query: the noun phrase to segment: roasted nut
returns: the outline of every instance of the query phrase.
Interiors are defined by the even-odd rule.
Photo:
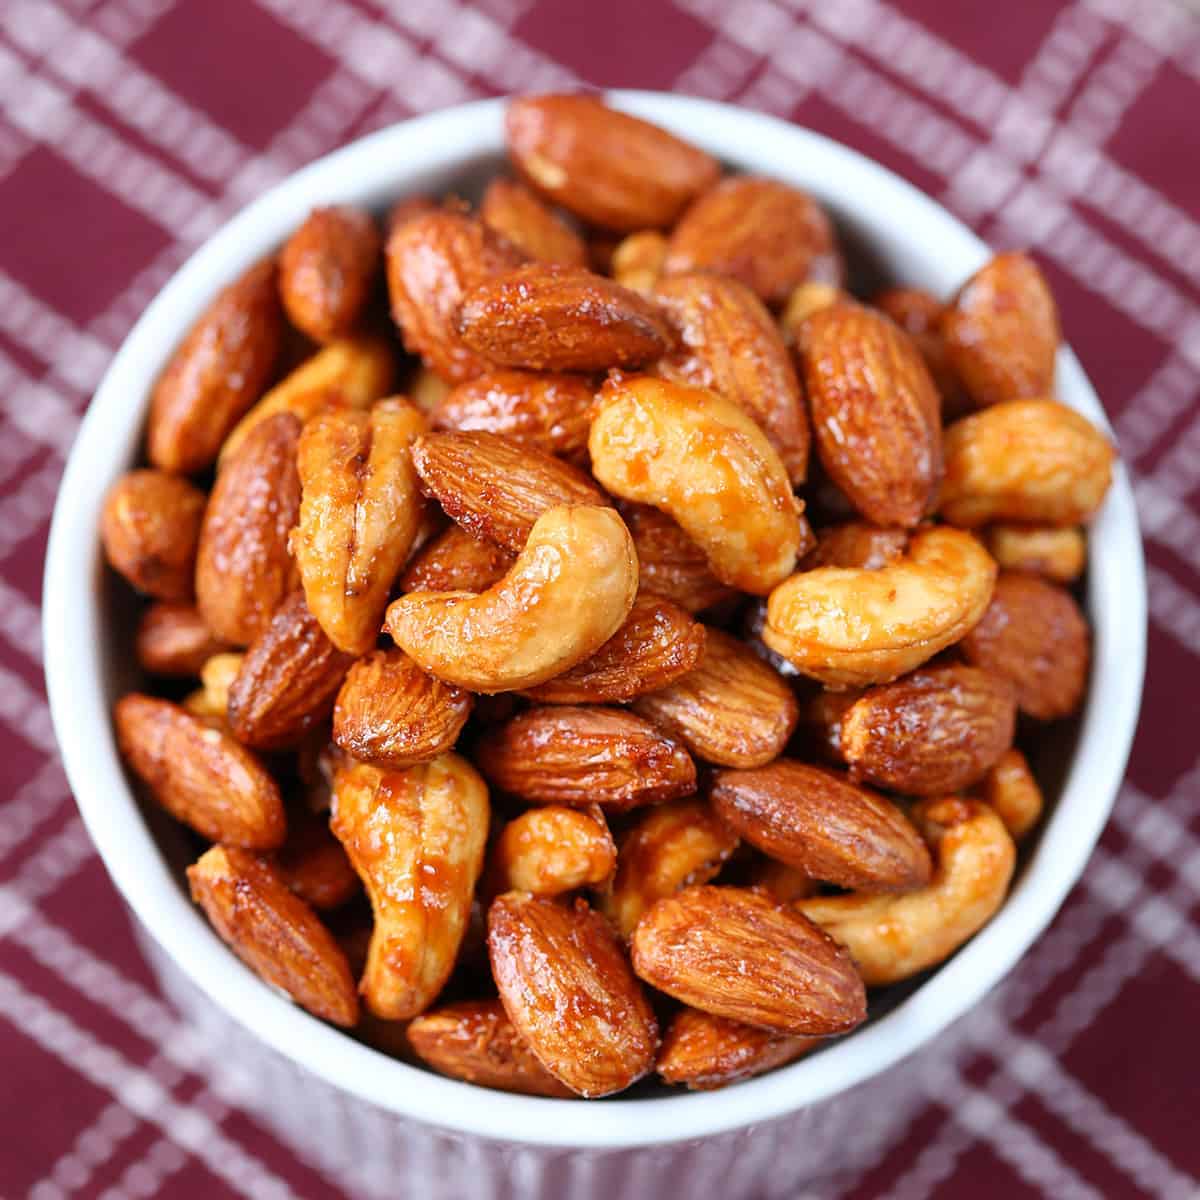
[[[312,729],[330,716],[336,694],[353,660],[331,643],[308,608],[299,589],[284,600],[261,635],[250,645],[228,689],[228,719],[231,730],[242,743],[264,751],[295,747]]]
[[[558,900],[512,891],[493,900],[488,913],[488,949],[493,973],[506,1012],[544,1067],[576,1093],[592,1098],[624,1090],[652,1069],[658,1042],[657,1022],[642,989],[606,921],[578,899],[572,907]]]
[[[201,668],[201,688],[184,699],[183,706],[195,716],[219,718],[221,723],[227,715],[230,688],[241,667],[243,660],[243,654],[223,652],[210,657]]]
[[[434,371],[423,365],[418,365],[409,378],[406,394],[417,407],[428,416],[442,402],[453,386]]]
[[[790,1037],[720,1017],[692,1008],[684,1008],[675,1014],[666,1030],[656,1063],[656,1071],[666,1084],[684,1084],[690,1090],[713,1090],[792,1062],[820,1043],[818,1038]]]
[[[389,235],[415,217],[437,210],[439,206],[431,196],[423,194],[415,194],[397,200],[388,210],[384,223],[385,234]]]
[[[805,674],[836,688],[887,682],[919,666],[941,650],[961,639],[980,620],[991,598],[997,567],[975,538],[954,529],[934,528],[915,533],[904,559],[877,570],[824,567],[795,575],[771,592],[763,641]]]
[[[594,97],[579,95],[543,95],[518,98],[509,103],[505,125],[508,152],[518,172],[543,196],[591,224],[622,232],[670,226],[688,202],[718,179],[721,168],[710,155],[647,122],[609,108]]]
[[[563,371],[599,371],[614,367],[634,367],[658,358],[671,345],[671,332],[658,308],[641,295],[584,269],[541,264],[530,264],[482,281],[464,297],[455,326],[463,342],[473,351],[498,365],[538,370]]]
[[[204,493],[180,477],[155,469],[128,471],[108,492],[101,515],[100,532],[107,560],[136,590],[164,601],[187,602],[192,598],[195,557],[206,500]]]
[[[654,373],[671,381],[711,389],[736,403],[758,423],[777,452],[793,485],[803,482],[807,473],[810,433],[797,379],[788,350],[771,316],[752,291],[737,281],[712,274],[681,274],[662,279],[652,295],[675,327],[682,347],[657,360]]]
[[[278,786],[254,755],[219,728],[214,728],[171,702],[132,692],[117,702],[114,715],[118,745],[123,758],[160,804],[177,819],[210,840],[257,850],[271,850],[282,844],[286,834],[285,817]]]
[[[243,647],[264,633],[280,603],[299,583],[287,540],[300,512],[300,481],[295,463],[301,423],[291,413],[280,413],[257,425],[219,472],[204,515],[197,554],[195,584],[198,609],[207,626],[221,639]]]
[[[716,578],[703,551],[670,516],[652,507],[641,505],[628,505],[623,510],[638,555],[641,589],[671,601],[692,613],[699,612],[736,596],[737,592]]]
[[[594,482],[582,471],[550,455],[492,433],[477,432],[433,433],[419,438],[413,446],[413,460],[426,493],[438,501],[449,516],[473,535],[493,542],[514,554],[522,552],[535,522],[552,507],[563,505],[606,505],[608,500]]]
[[[393,602],[387,611],[386,628],[397,644],[425,670],[443,680],[474,691],[491,692],[532,688],[592,656],[618,629],[630,611],[637,590],[637,563],[631,536],[618,515],[611,508],[562,506],[550,509],[537,519],[521,554],[505,577],[483,593],[455,592],[412,592]]]
[[[400,580],[401,592],[424,591],[485,591],[504,576],[513,564],[514,556],[489,541],[475,538],[459,525],[451,524],[446,530],[428,543],[410,560]]]
[[[287,840],[274,856],[276,871],[288,888],[316,910],[331,910],[339,908],[361,893],[360,881],[341,843],[333,836],[326,817],[310,813],[290,814]]]
[[[466,1082],[510,1092],[564,1099],[575,1094],[543,1067],[512,1023],[499,999],[455,1003],[432,1010],[413,1020],[407,1027],[407,1040],[420,1059],[440,1073]]]
[[[610,493],[667,511],[706,554],[714,574],[725,584],[763,595],[791,572],[802,542],[802,508],[795,499],[782,461],[755,422],[734,403],[714,393],[647,377],[612,377],[601,390],[588,444],[595,476]]]
[[[840,723],[840,751],[854,778],[910,795],[947,795],[973,786],[1012,744],[1016,717],[1016,690],[1006,677],[965,666],[955,664],[921,669],[888,684],[870,689],[845,712]]]
[[[931,870],[930,856],[916,831],[895,804],[829,769],[783,759],[758,769],[718,771],[714,774],[710,796],[717,815],[745,840],[773,858],[800,869],[813,878],[844,887],[866,891],[906,891],[927,884]]]
[[[705,627],[694,620],[679,606],[645,592],[639,593],[623,625],[595,654],[567,671],[528,691],[529,698],[545,703],[571,704],[622,702],[667,686],[696,668],[703,654],[706,637]]]
[[[946,469],[940,506],[945,521],[969,529],[993,521],[1019,521],[1071,526],[1085,522],[1096,513],[1110,485],[1115,451],[1103,434],[1081,414],[1053,400],[1035,399],[999,403],[959,421],[947,428],[945,440]]]
[[[614,248],[610,266],[612,276],[619,285],[650,297],[661,276],[667,253],[667,241],[664,235],[654,230],[646,230],[628,235]]]
[[[352,329],[370,298],[371,287],[381,258],[382,241],[371,214],[349,205],[315,209],[284,245],[279,261],[279,282],[281,298],[288,316],[296,327],[316,342],[325,342]]]
[[[815,442],[825,471],[861,514],[878,525],[912,527],[931,509],[942,474],[940,402],[932,380],[912,340],[885,316],[852,302],[841,302],[818,310],[805,320],[796,344],[811,412]]]
[[[1050,394],[1053,390],[1056,353],[1060,335],[1056,305],[1045,280],[1035,263],[1025,253],[1009,252],[994,257],[965,283],[941,315],[940,329],[948,361],[977,406]]]
[[[843,718],[850,708],[864,693],[862,689],[847,689],[841,691],[821,690],[802,705],[800,721],[811,745],[823,758],[839,764],[844,762],[841,743]]]
[[[816,547],[805,559],[803,565],[806,570],[826,566],[877,570],[897,562],[904,556],[909,536],[906,530],[880,527],[863,522],[847,522],[818,530]]]
[[[378,402],[368,414],[344,411],[321,414],[307,425],[299,441],[298,467],[302,490],[298,527],[291,541],[307,602],[332,644],[351,655],[361,655],[375,645],[393,583],[406,560],[421,523],[424,508],[410,447],[426,425],[421,412],[401,398]]]
[[[800,902],[794,907],[824,929],[847,948],[867,986],[881,986],[905,979],[944,960],[984,925],[1003,903],[1015,862],[1014,844],[997,815],[983,803],[945,798],[920,801],[911,814],[935,852],[934,876],[925,888],[899,896],[844,895],[812,898]]]
[[[708,762],[731,766],[759,766],[780,755],[798,721],[798,707],[791,689],[775,670],[758,658],[747,646],[720,630],[707,629],[704,655],[697,667],[668,687],[638,698],[633,710],[684,743],[694,754]]]
[[[752,869],[750,876],[750,886],[762,890],[779,903],[789,903],[815,895],[820,891],[820,884],[806,872],[796,867],[762,855]]]
[[[333,834],[341,841],[370,898],[375,920],[366,967],[359,987],[369,1010],[377,1016],[395,1021],[418,1015],[435,999],[453,969],[470,913],[473,892],[482,868],[489,816],[487,787],[469,763],[452,753],[401,771],[384,771],[359,762],[339,769],[334,782]]]
[[[1022,839],[1039,821],[1044,807],[1042,793],[1024,756],[1018,749],[1008,749],[988,772],[984,780],[983,799],[995,811],[1014,840]]]
[[[670,237],[666,273],[709,271],[733,277],[749,287],[772,308],[783,304],[798,285],[810,279],[830,283],[839,283],[842,271],[831,222],[817,203],[806,193],[773,179],[742,176],[728,178],[701,196],[682,217]]]
[[[275,262],[269,259],[256,263],[218,295],[175,352],[153,390],[147,432],[147,453],[152,464],[164,470],[192,474],[210,466],[227,434],[258,397],[271,375],[282,341],[283,321],[277,292]]]
[[[1086,564],[1086,539],[1079,528],[1004,524],[991,526],[986,532],[986,541],[989,551],[1002,569],[1024,571],[1040,575],[1056,583],[1070,584],[1081,575]]]
[[[196,609],[188,604],[159,602],[151,605],[142,614],[135,638],[135,653],[139,666],[148,673],[159,676],[188,678],[198,676],[205,661],[226,649],[226,645],[211,633]]]
[[[553,454],[576,457],[586,448],[594,390],[586,379],[578,375],[498,370],[458,385],[430,409],[430,423],[434,430],[477,430],[506,436],[519,443]]]
[[[350,1027],[358,1021],[358,1002],[346,955],[309,906],[289,890],[268,861],[237,847],[217,845],[210,848],[187,872],[192,899],[201,906],[218,934],[253,971],[314,1015],[339,1026]]]
[[[1013,572],[1001,572],[991,602],[979,622],[961,644],[968,662],[1014,682],[1020,711],[1041,720],[1053,720],[1075,713],[1082,701],[1087,682],[1090,654],[1088,625],[1069,591],[1034,576]]]
[[[696,768],[684,749],[647,722],[623,710],[600,707],[547,706],[529,709],[487,732],[476,747],[476,761],[492,785],[529,801],[580,806],[599,804],[604,810],[618,812],[687,795],[696,788]]]
[[[616,848],[601,811],[596,807],[589,811],[551,805],[526,811],[508,823],[493,847],[488,882],[491,893],[516,890],[552,897],[584,886],[604,884],[611,876],[616,863]]]
[[[629,939],[644,911],[657,901],[693,884],[705,883],[714,878],[739,845],[737,835],[716,816],[705,800],[689,798],[648,809],[622,836],[613,886],[600,895],[600,907],[624,939]]]
[[[234,454],[252,430],[259,424],[283,412],[293,414],[303,425],[326,408],[364,410],[389,393],[394,382],[395,366],[391,347],[382,338],[360,335],[335,339],[298,366],[258,401],[232,431],[221,448],[220,459],[223,464]]]
[[[520,182],[499,178],[492,181],[484,192],[479,214],[484,223],[506,238],[533,260],[583,268],[587,262],[587,250],[584,241],[566,222],[543,203],[534,192]]]
[[[792,291],[780,316],[780,330],[786,344],[793,347],[801,335],[802,322],[814,312],[847,299],[847,294],[835,284],[815,281],[807,281],[799,285]]]
[[[633,969],[643,980],[690,1006],[732,1020],[790,1035],[821,1036],[843,1032],[861,1023],[867,1014],[863,985],[847,953],[836,942],[793,908],[780,905],[758,892],[734,887],[692,886],[654,904],[640,919],[632,940]]]
[[[399,769],[432,759],[453,748],[472,708],[472,695],[424,673],[402,650],[395,649],[374,651],[351,666],[337,697],[333,723],[334,742],[353,758],[387,768]]]

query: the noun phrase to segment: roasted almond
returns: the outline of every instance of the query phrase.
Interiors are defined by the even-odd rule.
[[[293,812],[289,814],[288,838],[273,857],[277,873],[288,888],[316,910],[331,910],[339,908],[361,893],[360,881],[341,843],[333,836],[326,816],[308,812],[298,814]]]
[[[206,501],[205,494],[184,479],[159,470],[145,469],[128,472],[108,491],[101,514],[100,531],[107,562],[137,590],[162,601],[186,602],[192,598],[197,545]]]
[[[484,280],[464,296],[455,327],[466,346],[497,365],[549,371],[600,371],[615,367],[633,367],[658,358],[671,345],[672,333],[658,308],[644,297],[603,276],[578,268],[532,263]]]
[[[716,391],[737,403],[757,422],[775,447],[793,484],[802,483],[806,478],[810,437],[808,422],[791,357],[769,312],[750,289],[732,278],[700,273],[669,276],[659,282],[652,296],[669,318],[678,336],[679,347],[658,360],[653,370],[663,378]]]
[[[342,682],[354,659],[333,646],[308,608],[302,592],[297,590],[283,601],[266,628],[249,647],[230,686],[228,696],[228,718],[231,731],[242,742],[259,750],[276,750],[296,746],[310,730],[328,718]]]
[[[279,789],[259,760],[220,728],[215,728],[169,701],[131,692],[116,703],[114,714],[118,746],[125,761],[161,805],[176,818],[210,840],[257,850],[271,850],[284,843],[286,824]]]
[[[960,415],[969,405],[955,371],[951,365],[947,346],[940,327],[946,306],[931,293],[919,288],[898,287],[887,290],[875,296],[871,303],[887,315],[910,336],[924,360],[941,398],[943,414]]]
[[[563,1099],[575,1094],[543,1067],[510,1019],[498,999],[457,1002],[434,1009],[414,1019],[407,1027],[408,1042],[420,1059],[439,1073],[477,1085],[517,1093]]]
[[[424,673],[402,650],[377,650],[352,665],[338,694],[333,723],[333,740],[352,757],[384,767],[397,769],[427,761],[452,748],[471,711],[472,694]]]
[[[841,716],[840,749],[853,777],[909,795],[947,795],[974,785],[1012,744],[1016,717],[1015,688],[1007,678],[974,668],[955,664],[920,669],[892,683],[869,689]]]
[[[561,505],[608,505],[608,498],[584,472],[545,453],[521,445],[500,435],[480,432],[433,433],[417,438],[412,448],[413,460],[426,494],[437,500],[452,519],[474,536],[487,539],[516,555],[522,550],[535,521],[549,509]]]
[[[669,515],[647,505],[631,505],[623,506],[622,511],[634,540],[640,567],[640,584],[644,590],[672,601],[693,614],[737,596],[736,591],[716,578],[703,551]]]
[[[587,250],[583,239],[557,214],[550,209],[530,188],[519,182],[498,177],[490,183],[484,193],[480,206],[480,216],[484,223],[514,244],[532,260],[578,267],[587,266]]]
[[[432,540],[411,559],[400,579],[401,592],[424,591],[485,591],[505,575],[513,563],[513,556],[492,542],[475,538],[459,525],[453,524]]]
[[[865,991],[848,953],[813,922],[758,892],[744,889],[708,885],[689,887],[656,903],[640,920],[631,943],[634,969],[643,980],[686,1004],[724,1018],[791,1035],[822,1036],[844,1032],[861,1023],[866,1017]]]
[[[632,706],[635,712],[680,741],[696,756],[712,763],[731,766],[757,766],[771,761],[781,753],[796,725],[799,713],[796,700],[786,681],[742,643],[725,632],[709,628],[706,635],[704,654],[696,668],[665,688],[638,698]]]
[[[256,263],[222,291],[189,331],[154,387],[147,430],[147,454],[152,463],[163,470],[192,474],[212,464],[227,434],[261,393],[271,375],[281,344],[284,325],[276,285],[276,265],[271,258]]]
[[[300,512],[300,481],[295,464],[301,424],[291,413],[280,413],[257,425],[219,471],[204,517],[197,556],[195,585],[198,608],[207,626],[221,639],[245,647],[265,631],[280,603],[299,583],[287,540]]]
[[[807,570],[830,566],[835,567],[877,570],[899,561],[903,556],[908,544],[908,531],[901,529],[880,527],[864,522],[846,522],[817,530],[817,546],[804,560],[803,567]]]
[[[933,505],[943,470],[939,397],[927,369],[911,339],[888,318],[852,302],[842,302],[817,311],[804,321],[798,349],[818,453],[829,476],[867,519],[881,526],[914,527]]]
[[[341,1026],[350,1027],[358,1021],[358,1001],[346,956],[311,908],[285,885],[269,861],[237,847],[219,845],[211,847],[187,872],[192,899],[201,906],[219,935],[250,968],[314,1015]]]
[[[831,283],[841,282],[842,268],[830,220],[811,195],[773,179],[744,175],[727,178],[700,197],[684,214],[670,236],[666,273],[707,271],[733,277],[749,287],[770,307],[781,306],[797,286],[808,279]]]
[[[495,898],[488,911],[488,948],[493,974],[506,1012],[543,1066],[575,1093],[592,1098],[622,1091],[652,1070],[658,1043],[658,1028],[652,1009],[608,923],[579,899],[571,906],[560,901],[514,891]]]
[[[572,704],[621,702],[661,688],[691,671],[702,658],[706,637],[705,627],[692,619],[684,609],[669,601],[641,592],[620,629],[590,658],[528,692],[529,698],[545,703]]]
[[[967,661],[1013,682],[1020,711],[1042,720],[1055,720],[1075,712],[1082,702],[1087,682],[1090,658],[1090,638],[1087,622],[1068,590],[1037,577],[1016,572],[1000,572],[990,603],[980,620],[960,644]]]
[[[745,840],[772,857],[802,870],[813,878],[848,888],[867,891],[906,891],[927,883],[931,870],[930,857],[918,833],[894,803],[832,770],[783,759],[762,768],[716,772],[709,793],[716,813]]]
[[[524,891],[536,895],[553,896],[582,887],[602,885],[611,878],[616,862],[616,848],[601,809],[594,806],[586,810],[549,805],[528,810],[508,822],[493,847],[486,889],[492,894],[513,890]]]
[[[642,805],[660,802],[690,793],[696,787],[696,768],[685,750],[646,721],[621,709],[598,707],[548,706],[530,709],[486,733],[476,748],[476,762],[493,785],[530,801],[581,806],[597,803],[605,810],[620,812]]]
[[[656,126],[607,107],[598,98],[582,95],[539,95],[511,100],[504,123],[509,154],[519,173],[544,196],[591,224],[623,232],[671,225],[687,203],[718,180],[721,168],[711,156]]]
[[[190,604],[157,602],[146,608],[139,621],[135,639],[135,653],[139,666],[150,674],[166,677],[192,678],[198,676],[205,662],[228,647],[211,633],[197,610]]]

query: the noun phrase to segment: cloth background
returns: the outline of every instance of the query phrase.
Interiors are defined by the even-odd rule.
[[[970,1018],[963,1054],[932,1076],[912,1073],[928,1102],[904,1134],[837,1193],[839,1198],[1195,1196],[1200,1188],[1196,1017],[1200,994],[1200,743],[1195,726],[1200,628],[1200,18],[1180,0],[959,0],[605,0],[605,4],[450,0],[5,0],[0,5],[0,788],[0,1196],[339,1197],[340,1185],[279,1144],[181,1050],[188,1039],[133,946],[125,914],[83,829],[57,761],[41,676],[39,602],[43,551],[57,483],[80,415],[124,333],[183,258],[237,209],[298,166],[367,131],[424,111],[495,93],[592,85],[651,87],[718,98],[779,114],[854,146],[915,182],[996,244],[1033,246],[1059,298],[1067,336],[1099,389],[1134,475],[1147,549],[1152,622],[1145,708],[1128,778],[1099,850],[1053,926],[996,994]]]

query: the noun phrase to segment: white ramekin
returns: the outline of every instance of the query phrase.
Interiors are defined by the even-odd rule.
[[[116,885],[158,947],[152,958],[173,963],[190,984],[167,971],[171,993],[201,1019],[223,1021],[244,1046],[266,1043],[299,1083],[269,1089],[275,1123],[286,1133],[292,1126],[280,1116],[309,1087],[340,1107],[339,1131],[301,1119],[294,1134],[310,1145],[335,1137],[361,1155],[382,1154],[387,1139],[411,1158],[451,1131],[460,1155],[477,1162],[494,1140],[525,1145],[504,1152],[506,1177],[519,1194],[639,1194],[661,1188],[686,1163],[722,1172],[726,1196],[761,1187],[752,1162],[769,1163],[774,1184],[786,1159],[792,1184],[815,1165],[795,1152],[795,1120],[808,1131],[838,1124],[828,1100],[851,1089],[875,1109],[895,1088],[859,1085],[923,1045],[971,1006],[1008,971],[1050,921],[1090,856],[1120,784],[1137,718],[1145,654],[1145,584],[1134,502],[1122,468],[1091,532],[1087,603],[1096,638],[1087,706],[1053,812],[1004,909],[978,936],[886,1016],[801,1062],[724,1091],[586,1103],[502,1095],[420,1071],[360,1045],[281,998],[234,959],[189,900],[147,825],[118,759],[110,721],[111,703],[130,677],[124,651],[115,645],[96,522],[107,488],[138,457],[150,387],[184,332],[222,285],[285,238],[317,203],[352,202],[377,207],[408,192],[470,187],[500,163],[503,101],[485,101],[420,118],[374,134],[305,168],[246,208],[193,256],[150,305],[113,360],[82,425],[57,498],[48,554],[44,598],[46,669],[53,718],[67,772],[84,819]],[[740,169],[779,177],[809,190],[834,213],[841,230],[890,277],[946,295],[989,256],[985,245],[938,205],[893,174],[847,148],[776,119],[710,102],[658,94],[619,92],[611,102],[678,132]],[[1058,360],[1059,397],[1105,427],[1105,414],[1075,357],[1064,348]],[[599,1153],[654,1146],[655,1154],[622,1153],[618,1174],[581,1168]],[[788,1136],[760,1137],[749,1154],[745,1137],[715,1138],[769,1122]],[[365,1116],[390,1130],[386,1139],[355,1140]],[[669,1144],[707,1138],[705,1155],[668,1153]],[[725,1145],[744,1168],[735,1179],[724,1165]],[[213,1002],[194,1003],[192,984]],[[337,1161],[336,1147],[325,1146],[326,1161]]]

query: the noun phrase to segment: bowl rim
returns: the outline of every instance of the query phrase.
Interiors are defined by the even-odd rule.
[[[352,200],[377,204],[412,187],[421,172],[447,172],[501,151],[504,97],[457,106],[377,131],[306,166],[251,203],[192,254],[145,310],[116,353],[82,422],[56,500],[45,567],[43,610],[46,675],[51,713],[66,772],[87,828],[119,892],[166,955],[225,1012],[275,1050],[327,1082],[394,1114],[470,1135],[538,1146],[615,1149],[690,1140],[785,1116],[863,1082],[908,1056],[973,1006],[1013,966],[1045,928],[1082,872],[1112,808],[1136,727],[1145,662],[1146,600],[1143,558],[1132,491],[1120,462],[1103,509],[1092,524],[1088,603],[1094,631],[1092,676],[1075,750],[1053,815],[1003,908],[982,931],[885,1016],[809,1058],[724,1090],[583,1104],[494,1092],[390,1059],[302,1011],[239,963],[187,899],[154,842],[119,762],[102,678],[101,559],[96,519],[110,482],[134,460],[151,383],[185,330],[224,283],[282,239],[315,204]],[[832,139],[767,115],[716,102],[661,93],[623,90],[605,93],[610,104],[664,125],[746,170],[769,172],[798,183],[829,202],[828,192],[888,217],[871,235],[903,243],[912,227],[936,231],[939,253],[922,266],[945,295],[992,252],[953,215],[890,170]],[[1059,353],[1057,395],[1112,433],[1103,409],[1074,355],[1064,346]]]

